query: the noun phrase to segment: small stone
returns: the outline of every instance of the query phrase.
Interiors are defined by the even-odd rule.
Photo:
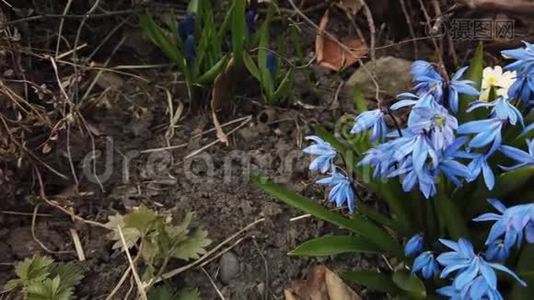
[[[353,87],[357,85],[363,89],[366,98],[370,98],[374,99],[376,94],[374,81],[368,75],[367,71],[374,75],[380,88],[380,94],[394,97],[403,92],[409,91],[411,88],[411,75],[410,73],[412,61],[407,60],[390,56],[386,57],[382,57],[373,62],[374,61],[367,62],[364,66],[357,69],[348,80],[346,85],[351,89],[348,92],[352,91]]]
[[[239,262],[237,256],[231,252],[225,252],[220,259],[220,278],[223,283],[228,284],[239,272]]]
[[[239,136],[245,141],[252,141],[256,139],[259,135],[259,132],[254,128],[256,127],[246,127],[244,128],[243,128],[238,131]]]

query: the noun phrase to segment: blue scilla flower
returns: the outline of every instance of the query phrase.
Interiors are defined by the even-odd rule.
[[[408,120],[408,127],[414,134],[424,134],[430,137],[432,145],[435,150],[439,151],[450,145],[455,139],[454,131],[458,128],[458,121],[454,116],[450,115],[447,109],[439,104],[437,104],[426,106],[415,106],[413,107]]]
[[[401,108],[413,106],[414,107],[432,107],[438,104],[432,94],[428,93],[419,96],[412,93],[402,93],[397,96],[398,101],[392,105],[391,104],[390,110],[397,110]]]
[[[445,83],[443,77],[439,73],[436,66],[428,62],[419,60],[412,64],[411,74],[413,79],[415,93],[420,96],[428,93],[433,95],[435,99],[439,102],[441,102],[443,94],[443,88]]]
[[[520,99],[526,104],[532,104],[532,100],[531,98],[534,92],[534,66],[531,66],[520,72],[517,74],[514,82],[510,87],[508,91],[508,97],[511,99]]]
[[[461,186],[462,184],[461,178],[469,180],[472,176],[471,170],[468,167],[457,161],[457,159],[462,158],[473,158],[473,154],[460,150],[464,145],[468,139],[467,137],[462,137],[455,139],[453,143],[446,148],[439,159],[439,169],[451,182],[457,186]]]
[[[434,149],[430,140],[426,135],[419,134],[414,134],[408,131],[405,131],[406,135],[396,139],[391,143],[395,145],[391,149],[393,158],[395,162],[403,162],[407,159],[411,159],[406,165],[405,163],[406,168],[413,167],[417,171],[421,171],[427,162],[431,162],[434,168],[438,165],[438,155]]]
[[[181,40],[185,43],[189,35],[194,35],[195,31],[195,18],[193,13],[189,12],[188,12],[184,19],[179,22],[178,29]]]
[[[437,192],[436,185],[436,173],[434,169],[430,169],[428,165],[423,166],[421,169],[415,169],[411,164],[411,159],[407,158],[401,165],[400,167],[388,174],[388,177],[393,177],[400,176],[403,190],[407,192],[411,191],[417,184],[419,190],[427,199],[434,196]]]
[[[476,134],[469,144],[470,147],[479,148],[484,147],[491,143],[493,144],[487,154],[490,155],[494,153],[501,144],[502,140],[501,132],[504,125],[507,124],[515,125],[519,122],[524,128],[524,123],[522,115],[517,109],[516,107],[503,97],[499,97],[494,101],[489,103],[481,101],[474,102],[468,110],[468,112],[481,107],[492,107],[491,114],[491,118],[487,119],[472,121],[463,124],[458,128],[457,132],[461,134]]]
[[[373,178],[379,178],[377,177],[385,178],[389,172],[393,169],[395,162],[392,157],[398,143],[397,140],[392,140],[394,141],[387,142],[370,149],[366,152],[363,158],[357,165],[360,166],[371,166],[374,168],[373,173]]]
[[[474,219],[474,221],[480,222],[485,221],[495,221],[491,228],[485,243],[489,245],[502,238],[505,247],[510,250],[515,244],[519,247],[522,242],[524,235],[528,243],[534,243],[534,216],[534,203],[517,205],[507,208],[498,199],[488,199],[489,203],[502,214],[490,213],[485,213]]]
[[[417,60],[412,64],[411,68],[411,72],[410,72],[414,81],[418,81],[422,79],[420,78],[431,76],[435,76],[432,74],[436,73],[435,66],[429,62],[421,60]]]
[[[534,140],[526,140],[528,148],[528,152],[521,150],[511,146],[502,145],[499,149],[503,154],[512,159],[519,163],[513,166],[507,167],[502,166],[500,167],[506,171],[510,171],[514,170],[528,166],[534,165]]]
[[[512,104],[508,100],[503,97],[499,97],[494,101],[490,102],[480,101],[474,102],[469,108],[466,112],[470,112],[476,109],[482,107],[492,107],[491,113],[491,117],[497,118],[503,120],[505,120],[512,125],[516,125],[518,122],[524,127],[523,117],[520,111]]]
[[[487,244],[487,248],[485,252],[485,258],[490,261],[503,261],[507,259],[510,253],[510,248],[509,248],[504,245],[504,241],[502,239],[498,239],[488,245]]]
[[[488,290],[497,291],[497,278],[495,270],[500,270],[514,277],[523,286],[527,285],[518,276],[509,269],[501,264],[488,262],[482,257],[474,252],[473,246],[470,241],[461,238],[456,242],[444,239],[440,239],[441,243],[453,251],[443,253],[438,256],[437,260],[444,268],[439,277],[444,278],[448,277],[451,273],[456,272],[455,276],[452,283],[452,287],[458,291],[465,291],[466,288],[479,290],[486,294]]]
[[[495,177],[494,173],[489,165],[487,160],[488,156],[480,153],[475,153],[477,154],[473,154],[473,159],[467,166],[471,174],[471,178],[469,178],[469,181],[473,181],[477,178],[482,174],[486,187],[490,190],[492,190],[495,184]]]
[[[333,172],[330,177],[324,178],[317,181],[316,183],[319,184],[328,186],[332,188],[329,193],[328,197],[329,201],[335,203],[337,207],[342,207],[345,203],[348,207],[350,212],[354,212],[355,208],[355,196],[353,186],[350,180],[346,177],[338,172]]]
[[[462,94],[473,96],[477,96],[481,93],[473,86],[475,83],[469,80],[462,80],[460,79],[463,75],[467,69],[467,67],[463,67],[456,72],[453,76],[449,84],[449,97],[448,102],[450,110],[454,113],[458,113],[459,103],[459,95]]]
[[[502,139],[501,130],[505,121],[501,119],[497,118],[478,120],[467,122],[459,126],[456,133],[463,134],[476,134],[469,143],[469,147],[478,148],[484,147],[488,145],[488,144],[492,144],[490,151],[488,153],[490,156],[501,145]]]
[[[406,256],[414,256],[419,254],[422,250],[424,241],[422,233],[418,233],[413,236],[407,241],[405,246],[404,248],[404,252]]]
[[[516,61],[504,67],[505,70],[512,70],[521,71],[529,68],[534,65],[534,44],[531,44],[523,40],[525,47],[516,49],[504,50],[500,52],[505,58],[517,60]]]
[[[276,74],[277,66],[277,57],[275,53],[273,51],[269,50],[269,51],[267,54],[266,63],[266,67],[269,71],[271,75],[271,78],[275,79],[274,78]]]
[[[493,300],[504,300],[500,293],[496,289],[492,289],[482,275],[479,275],[476,277],[463,288],[460,290],[456,289],[453,285],[443,287],[436,290],[440,295],[446,296],[453,300],[478,300],[482,299]]]
[[[367,151],[364,157],[358,164],[359,166],[368,165],[374,167],[373,176],[375,178],[379,176],[383,178],[401,177],[402,185],[404,191],[411,191],[417,184],[421,193],[427,198],[431,197],[436,194],[436,170],[439,164],[438,153],[434,150],[430,140],[427,136],[422,134],[417,135],[410,131],[405,130],[403,136],[379,145]]]
[[[439,265],[431,251],[425,251],[418,255],[415,259],[412,268],[412,273],[421,272],[423,278],[427,280],[431,278],[440,271]]]
[[[333,162],[337,154],[335,149],[327,142],[326,142],[317,136],[308,136],[305,140],[313,140],[316,144],[309,146],[302,151],[306,153],[317,156],[311,163],[309,167],[310,170],[315,171],[322,173],[325,173],[330,170],[334,170],[334,166]]]
[[[355,119],[355,123],[350,132],[352,134],[358,134],[367,130],[371,130],[371,141],[375,142],[379,140],[384,140],[385,136],[387,132],[387,127],[386,123],[384,119],[384,112],[380,109],[373,109],[375,110],[366,111],[358,115]]]
[[[193,66],[196,59],[195,39],[193,35],[191,34],[190,33],[185,41],[185,56],[187,64],[190,68]]]

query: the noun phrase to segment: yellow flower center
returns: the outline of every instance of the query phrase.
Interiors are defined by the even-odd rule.
[[[491,76],[487,78],[487,80],[488,84],[493,86],[494,84],[495,86],[498,81],[497,77],[493,76]]]

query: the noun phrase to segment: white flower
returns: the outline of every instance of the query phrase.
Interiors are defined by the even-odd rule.
[[[495,92],[497,96],[501,96],[507,99],[507,94],[510,87],[515,81],[516,75],[516,71],[509,71],[503,72],[503,70],[499,65],[494,67],[486,67],[483,71],[482,85],[481,88],[480,100],[485,101],[489,101],[489,94],[492,87],[494,87]]]

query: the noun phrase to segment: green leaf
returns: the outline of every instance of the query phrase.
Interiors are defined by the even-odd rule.
[[[183,260],[196,259],[202,254],[206,253],[205,247],[209,245],[212,242],[207,238],[208,232],[200,229],[196,229],[187,239],[177,245],[174,249],[172,256]]]
[[[290,256],[327,256],[350,252],[380,252],[380,249],[374,245],[369,243],[368,239],[356,236],[347,235],[345,236],[325,236],[307,241],[298,246],[298,247],[289,253]]]
[[[176,296],[175,300],[202,300],[199,292],[197,289],[186,288],[179,291]]]
[[[174,63],[180,68],[182,72],[186,73],[187,68],[185,64],[184,56],[180,52],[177,46],[170,41],[167,37],[163,29],[155,22],[151,16],[147,15],[141,15],[139,18],[141,27],[144,31],[151,39],[156,46],[161,49],[164,54]]]
[[[530,166],[502,174],[496,177],[496,183],[494,188],[490,191],[486,188],[484,183],[481,180],[475,192],[468,197],[469,201],[464,211],[466,212],[468,217],[472,217],[484,211],[489,207],[486,200],[489,198],[495,198],[500,199],[517,191],[528,183],[530,179],[534,177],[534,167]],[[464,197],[456,200],[464,201]]]
[[[270,101],[280,101],[281,98],[286,97],[288,93],[291,86],[292,81],[291,80],[292,70],[288,70],[280,83],[280,84],[272,96],[273,99]]]
[[[243,59],[245,66],[251,75],[259,82],[261,82],[261,73],[258,67],[254,61],[253,61],[251,56],[246,52],[244,52],[243,55]]]
[[[464,79],[473,81],[475,83],[474,87],[478,90],[480,90],[482,79],[484,64],[484,51],[483,44],[481,41],[479,45],[476,49],[475,53],[472,59],[469,67],[465,74]],[[462,95],[459,99],[459,121],[464,122],[470,120],[483,118],[484,115],[480,116],[480,114],[484,114],[484,110],[477,110],[470,113],[466,113],[469,103],[477,99],[477,96]]]
[[[510,297],[505,297],[505,299],[522,300],[530,300],[534,294],[534,266],[532,262],[534,261],[534,245],[530,244],[525,245],[520,253],[518,261],[514,270],[522,280],[526,281],[528,286],[524,287],[515,281],[510,294]]]
[[[242,60],[245,45],[248,33],[246,22],[245,12],[246,6],[246,0],[233,0],[233,3],[231,13],[231,24],[232,44],[233,56],[236,64],[240,64]]]
[[[142,236],[143,235],[138,229],[130,227],[126,227],[124,220],[124,216],[120,215],[121,214],[116,214],[116,215],[108,217],[108,222],[104,225],[113,232],[109,235],[109,239],[116,241],[112,247],[112,249],[122,249],[123,245],[118,227],[120,227],[126,243],[126,247],[129,248],[133,247]]]
[[[151,226],[159,217],[155,212],[144,207],[140,207],[140,208],[131,212],[124,216],[124,221],[125,227],[135,228],[136,229],[143,233],[145,233],[149,230]]]
[[[200,84],[208,84],[212,82],[215,78],[218,75],[224,70],[227,65],[228,60],[228,56],[225,56],[219,60],[212,68],[205,73],[199,78],[197,79],[197,83]]]
[[[80,283],[83,278],[83,270],[78,264],[72,263],[53,263],[49,269],[50,274],[49,276],[53,278],[58,277],[61,281],[61,285],[66,288],[74,287]]]
[[[45,256],[32,256],[34,257],[23,259],[25,260],[16,264],[15,270],[15,274],[21,279],[26,282],[37,280],[36,281],[42,280],[49,275],[48,267],[53,263],[53,259]]]
[[[449,234],[453,239],[457,239],[461,237],[468,238],[470,237],[469,231],[467,227],[467,222],[466,218],[463,214],[463,212],[458,209],[455,202],[450,199],[442,192],[438,194],[435,198],[435,206],[436,214],[440,216],[440,219],[444,221],[446,227]]]
[[[359,113],[363,113],[363,112],[367,111],[367,104],[363,90],[359,85],[355,85],[353,91],[354,92],[353,101],[356,107],[356,111]]]
[[[42,281],[38,282],[33,282],[26,288],[27,296],[27,300],[68,300],[72,299],[73,290],[74,289],[62,286],[59,276],[54,277],[56,278],[48,278]]]
[[[192,13],[196,15],[200,14],[200,4],[201,0],[190,0],[189,3],[188,8],[187,6],[187,11]]]
[[[394,295],[397,295],[401,291],[393,281],[391,275],[377,272],[373,271],[352,271],[348,272],[343,272],[339,274],[344,279],[355,283],[361,285],[370,290],[375,291],[387,293]]]
[[[265,191],[291,206],[296,208],[304,212],[309,213],[318,218],[324,220],[342,228],[346,228],[369,240],[372,243],[379,247],[386,252],[401,258],[404,257],[401,245],[379,227],[368,221],[361,218],[348,219],[341,216],[337,213],[333,212],[318,204],[306,198],[299,194],[290,191],[278,184],[276,184],[263,177],[253,177],[252,182]]]
[[[494,188],[490,191],[486,189],[479,189],[474,193],[473,198],[486,200],[488,198],[500,198],[505,196],[517,190],[526,184],[534,175],[534,167],[530,166],[499,175],[496,179],[496,184]]]
[[[150,289],[148,296],[148,300],[201,300],[200,294],[197,289],[187,288],[182,289],[174,293],[168,285],[161,285]]]
[[[163,284],[158,286],[157,286],[150,289],[147,295],[148,300],[174,300],[176,299],[171,290],[169,286]]]
[[[401,289],[413,298],[416,299],[424,299],[427,295],[425,286],[423,282],[416,276],[406,270],[398,270],[393,275],[393,282]]]
[[[358,211],[362,214],[366,216],[377,223],[382,225],[388,227],[393,230],[400,233],[401,235],[406,236],[411,234],[411,231],[407,228],[406,228],[404,223],[393,220],[377,211],[376,209],[369,206],[359,201],[358,206]]]

